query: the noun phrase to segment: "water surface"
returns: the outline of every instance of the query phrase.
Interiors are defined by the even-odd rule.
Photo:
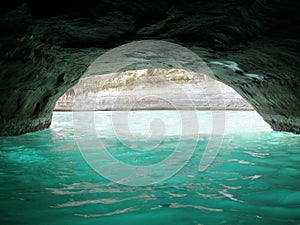
[[[300,224],[300,136],[282,132],[274,132],[260,118],[255,112],[226,112],[226,124],[221,148],[213,162],[207,170],[199,172],[199,164],[211,136],[212,116],[211,112],[198,111],[199,134],[196,140],[189,136],[180,136],[181,123],[177,112],[167,111],[137,111],[127,116],[131,137],[121,132],[121,121],[112,122],[111,112],[98,112],[94,114],[96,136],[90,135],[89,131],[84,129],[80,132],[74,129],[73,114],[65,112],[55,112],[53,123],[50,129],[15,137],[0,137],[0,183],[1,215],[0,224],[49,224],[53,225],[70,224],[131,224],[178,224],[182,225],[205,224]],[[143,166],[157,163],[169,156],[179,143],[184,143],[186,150],[196,142],[195,151],[183,168],[170,178],[147,186],[126,186],[108,180],[92,169],[83,157],[76,141],[83,140],[89,143],[92,138],[99,138],[105,145],[106,149],[118,160],[130,165]],[[163,139],[152,136],[151,121],[158,117],[164,122]],[[81,125],[85,127],[85,119],[88,114],[81,113],[82,119]],[[159,138],[159,145],[155,148],[156,144]],[[164,170],[157,173],[164,174]],[[119,136],[115,135],[117,129]]]

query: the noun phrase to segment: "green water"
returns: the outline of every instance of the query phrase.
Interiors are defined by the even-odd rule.
[[[145,225],[168,224],[191,225],[203,224],[207,225],[226,224],[300,224],[300,136],[288,133],[274,132],[253,112],[226,112],[226,124],[221,148],[210,166],[203,172],[199,172],[199,163],[209,142],[214,136],[210,135],[211,112],[197,112],[200,130],[196,140],[189,135],[179,138],[181,123],[173,112],[168,111],[142,112],[134,112],[129,119],[131,137],[119,131],[119,136],[114,136],[116,124],[112,125],[110,112],[97,112],[93,119],[96,126],[96,135],[91,135],[84,124],[88,114],[81,113],[80,123],[83,128],[74,130],[73,113],[55,112],[53,124],[50,129],[15,137],[0,137],[0,183],[1,215],[0,224],[26,224],[30,225],[43,224],[59,225],[64,224],[117,224],[128,225],[141,224]],[[102,176],[90,166],[84,158],[77,142],[89,143],[94,138],[99,138],[109,152],[116,159],[132,166],[152,165],[171,155],[173,150],[182,143],[183,151],[195,147],[195,150],[184,166],[172,177],[144,186],[132,186],[119,184]],[[150,138],[149,121],[160,115],[165,125],[163,139],[159,137]],[[167,171],[157,171],[158,175],[164,176]],[[127,172],[120,170],[120,174]]]

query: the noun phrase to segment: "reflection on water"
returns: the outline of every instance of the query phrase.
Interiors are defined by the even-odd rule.
[[[121,185],[105,179],[92,169],[83,158],[76,144],[72,122],[72,113],[61,113],[55,112],[53,125],[49,129],[16,137],[0,137],[0,172],[1,224],[93,224],[231,224],[300,224],[300,136],[281,132],[274,132],[253,112],[226,112],[226,129],[222,147],[212,165],[204,172],[198,172],[199,162],[210,137],[209,133],[210,112],[198,112],[200,132],[195,151],[191,158],[177,174],[169,179],[147,186],[138,187]],[[142,140],[150,136],[149,125],[144,120],[156,117],[156,113],[166,116],[169,122],[176,114],[167,111],[147,112],[134,112],[139,118],[139,123],[132,124],[131,131],[134,135],[140,135],[140,138],[121,140],[114,137],[109,112],[98,112],[95,116],[96,123],[102,120],[101,127],[96,127],[98,137],[107,143],[108,149],[117,159],[135,165],[145,165],[157,162],[168,156],[173,147],[178,145],[178,141],[182,141],[187,147],[192,140],[187,138],[177,139],[178,125],[165,123],[165,138],[156,151],[131,151],[152,144]],[[91,139],[83,133],[81,138]]]

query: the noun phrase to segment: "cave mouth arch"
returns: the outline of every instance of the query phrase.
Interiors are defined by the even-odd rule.
[[[212,98],[207,98],[205,91],[206,86],[198,86],[202,93],[202,98],[205,98],[207,110],[214,110],[211,117],[212,127],[209,136],[207,145],[199,164],[199,171],[204,171],[209,167],[216,157],[221,148],[225,131],[225,122],[226,124],[225,112],[226,108],[220,83],[217,82],[212,72],[203,60],[197,55],[190,50],[179,45],[163,41],[149,40],[151,41],[138,41],[123,45],[117,48],[113,49],[102,55],[93,62],[86,71],[77,85],[79,88],[86,88],[91,91],[86,95],[77,90],[70,91],[68,95],[75,95],[75,103],[73,107],[73,114],[74,132],[77,144],[83,156],[92,168],[110,180],[116,181],[115,175],[117,171],[113,173],[103,174],[103,165],[95,163],[94,157],[90,155],[90,150],[99,146],[101,150],[97,157],[115,165],[119,165],[118,170],[126,171],[128,176],[133,177],[134,182],[129,185],[145,185],[154,182],[149,176],[146,180],[136,177],[135,171],[142,168],[130,166],[120,163],[107,152],[104,143],[99,142],[97,138],[89,143],[83,142],[81,138],[76,138],[82,136],[82,130],[87,130],[85,134],[91,137],[97,137],[98,132],[95,123],[93,111],[97,111],[98,101],[103,96],[96,96],[88,94],[98,91],[94,87],[99,86],[102,91],[112,87],[122,89],[117,82],[113,83],[121,75],[122,79],[118,79],[125,83],[125,85],[134,87],[132,90],[122,90],[117,93],[113,102],[113,107],[108,109],[113,111],[111,121],[116,124],[113,130],[122,141],[132,139],[128,125],[128,111],[135,109],[141,109],[136,107],[139,100],[151,97],[162,100],[171,107],[163,109],[174,109],[172,110],[184,109],[172,97],[173,95],[172,90],[178,91],[183,96],[183,100],[188,101],[193,104],[191,96],[183,86],[186,85],[193,90],[193,83],[188,81],[194,81],[194,87],[200,84],[207,83],[214,83],[214,85],[206,87],[214,88],[214,92],[209,94],[218,96],[214,99],[217,103],[213,103]],[[184,165],[188,161],[197,145],[199,131],[197,114],[195,112],[197,108],[191,108],[195,110],[180,110],[181,126],[181,132],[180,137],[192,137],[194,145],[186,151],[174,151],[174,155],[170,156],[165,163],[158,165],[164,168],[168,165],[173,165],[174,157],[181,160],[179,164]],[[151,90],[145,94],[138,93],[138,97],[133,101],[120,100],[125,96],[129,96],[137,92],[136,86],[140,86],[144,93],[148,87],[157,85],[163,83],[165,93],[172,94],[159,96],[155,95],[155,91]],[[182,166],[176,166],[165,170],[171,172],[164,175],[171,178]],[[148,170],[152,171],[157,169],[157,164],[149,167],[143,167],[144,173],[148,175]],[[91,112],[82,117],[77,111],[85,110]],[[163,123],[157,123],[159,127],[151,127],[159,133]],[[128,104],[126,109],[120,106]],[[133,83],[129,85],[127,84],[130,79]],[[186,149],[185,145],[178,148]],[[184,75],[178,76],[179,71]],[[98,77],[101,82],[96,82]]]
[[[200,85],[203,81],[207,82],[217,80],[212,71],[200,57],[189,49],[170,42],[157,40],[146,40],[144,41],[135,41],[110,50],[94,60],[87,69],[81,78],[79,84],[77,84],[77,93],[82,94],[80,89],[90,89],[90,92],[97,92],[97,86],[101,87],[100,91],[109,88],[114,88],[120,89],[120,82],[114,82],[118,77],[123,76],[122,81],[124,83],[123,87],[131,85],[131,89],[137,86],[144,88],[143,85],[154,87],[158,83],[165,83],[165,86],[173,86],[169,89],[181,89],[179,82],[186,82]],[[218,103],[212,106],[212,102],[210,98],[206,99],[207,104],[203,107],[195,101],[194,109],[217,109],[221,110],[230,109],[229,104],[224,102],[223,94],[224,90],[227,85],[220,82],[213,86],[215,92],[219,99]],[[75,93],[72,88],[64,94],[62,98],[74,97]],[[235,95],[244,100],[244,109],[253,109],[251,105],[238,94]],[[209,87],[201,87],[204,94]],[[231,93],[236,92],[228,86],[227,88]],[[80,102],[80,107],[84,106],[84,100]],[[86,104],[87,110],[91,109],[90,105]],[[133,81],[133,84],[128,84],[129,81]],[[142,74],[147,75],[141,79]],[[97,76],[102,81],[98,82]],[[163,76],[158,76],[158,74],[164,74]],[[178,77],[178,73],[183,74]],[[155,78],[150,81],[150,77]],[[58,103],[55,108],[59,108]],[[187,95],[186,99],[191,98]],[[187,103],[184,107],[188,107]],[[159,107],[162,109],[165,107]]]
[[[157,40],[146,40],[142,41],[136,41],[128,43],[112,49],[106,52],[94,60],[86,70],[82,77],[88,77],[94,75],[100,75],[133,70],[156,68],[168,69],[169,68],[184,69],[188,71],[205,74],[214,79],[216,79],[213,73],[204,61],[196,54],[187,48],[170,42]]]
[[[110,50],[94,60],[87,69],[76,86],[76,88],[69,89],[60,99],[56,104],[56,109],[59,110],[65,107],[59,108],[71,97],[71,103],[68,107],[74,110],[117,110],[162,109],[178,109],[223,110],[230,109],[230,103],[224,101],[224,88],[236,96],[241,102],[234,109],[253,109],[251,105],[230,87],[223,83],[217,80],[212,71],[200,57],[189,49],[174,43],[158,40],[146,40],[142,41],[135,41]],[[138,101],[148,98],[150,92],[150,98],[156,90],[148,90],[148,86],[155,87],[163,86],[164,92],[160,98],[165,101],[166,105],[161,103],[155,106],[137,106]],[[103,106],[103,96],[99,96],[99,92],[104,92],[108,89],[112,89],[117,90],[116,96],[109,100],[111,106],[99,108],[99,103],[101,99]],[[180,94],[184,96],[182,100],[190,103],[181,105],[169,96],[173,94],[178,95],[178,89]],[[194,91],[192,89],[198,89],[203,93],[197,98],[205,100],[197,103],[197,99],[191,99]],[[128,99],[135,94],[137,86],[141,89],[147,89],[146,95],[140,93],[135,96],[134,100]],[[189,93],[182,89],[182,83],[189,83]],[[209,95],[216,95],[215,100],[207,96],[208,89],[215,89]],[[89,96],[91,92],[93,96]]]

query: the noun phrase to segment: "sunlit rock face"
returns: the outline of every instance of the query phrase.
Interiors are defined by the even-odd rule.
[[[195,110],[253,110],[252,106],[230,87],[203,74],[191,72],[180,69],[145,69],[143,70],[135,70],[117,73],[102,75],[95,75],[81,78],[79,82],[60,97],[56,104],[55,110],[63,110],[67,111],[74,110],[87,110],[91,111],[98,110]]]
[[[82,1],[69,5],[58,4],[54,1],[41,1],[37,3],[30,1],[11,1],[7,4],[2,3],[0,17],[1,34],[0,51],[1,66],[0,79],[0,135],[16,135],[45,128],[50,125],[52,112],[57,100],[64,92],[77,83],[88,67],[97,57],[117,46],[139,40],[163,40],[181,45],[190,49],[206,62],[217,79],[233,88],[250,103],[275,130],[300,133],[300,109],[299,44],[300,37],[299,18],[300,1],[296,0],[284,1],[259,0],[189,1],[123,1]]]

